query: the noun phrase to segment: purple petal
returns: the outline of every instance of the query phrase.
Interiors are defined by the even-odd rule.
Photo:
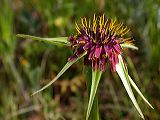
[[[102,56],[104,53],[106,56],[106,53],[104,49],[104,48],[103,46],[101,52]]]
[[[108,56],[109,59],[111,59],[112,51],[112,49],[109,49],[107,45],[105,45],[104,48],[105,51]]]
[[[96,59],[97,60],[92,60],[92,67],[94,70],[98,70],[99,66],[98,65],[98,60]]]
[[[95,70],[98,70],[99,66],[98,64],[98,60],[96,60],[95,63]]]
[[[100,62],[100,68],[102,72],[103,70],[103,73],[106,69],[106,59],[101,59]]]
[[[87,33],[86,32],[84,28],[83,27],[80,31],[83,35]]]
[[[74,36],[69,36],[68,39],[69,42],[73,42],[74,40]]]
[[[96,34],[96,40],[98,41],[100,38],[101,32],[100,34],[99,29],[95,30],[97,31]]]
[[[112,56],[112,60],[110,62],[111,66],[111,70],[114,71],[116,70],[115,67],[116,64],[113,57]]]
[[[102,48],[103,47],[98,47],[95,49],[95,53],[94,53],[96,58],[99,58],[101,54]]]
[[[72,43],[71,47],[77,46],[77,41],[75,39]]]
[[[88,59],[91,60],[92,56],[93,58],[94,50],[90,52],[89,55]]]
[[[95,46],[93,46],[90,51],[89,54],[88,60],[89,59],[90,60],[92,58],[95,51]]]
[[[119,62],[117,53],[114,51],[113,51],[111,56],[109,60],[110,60],[111,67],[112,71],[116,71],[115,70],[116,67],[115,67],[118,62]]]
[[[116,71],[115,64],[112,60],[111,65],[111,69],[114,73],[115,69]]]
[[[88,50],[92,45],[93,44],[89,42],[85,44],[83,48],[84,50]]]
[[[121,48],[120,48],[119,44],[115,44],[117,45],[114,45],[114,50],[120,54],[122,54]]]
[[[86,36],[82,37],[86,40],[88,40],[88,36]]]
[[[95,34],[92,30],[90,33],[90,35],[94,40],[95,38]]]
[[[104,45],[104,49],[107,54],[109,51],[109,50],[107,45]]]
[[[82,46],[78,48],[76,52],[76,55],[79,56],[84,52],[83,46]]]
[[[115,58],[115,64],[119,63],[118,55],[115,55],[114,60]]]

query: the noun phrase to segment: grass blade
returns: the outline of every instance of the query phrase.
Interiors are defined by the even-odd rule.
[[[116,70],[119,76],[120,77],[123,84],[130,98],[138,112],[143,119],[144,119],[144,116],[135,98],[133,93],[129,82],[128,73],[127,69],[126,69],[122,59],[121,55],[118,55],[119,61],[118,65],[117,63],[116,66]]]
[[[120,45],[122,46],[120,47],[125,48],[130,48],[135,50],[139,50],[137,49],[139,48],[131,44],[127,44],[125,43]]]
[[[85,53],[73,61],[69,62],[67,62],[67,63],[58,74],[57,76],[46,85],[37,91],[32,94],[31,96],[32,96],[42,91],[48,87],[56,81],[68,68],[77,61],[85,55],[87,53]]]
[[[128,74],[129,80],[130,82],[133,87],[142,98],[153,110],[154,108],[153,107],[147,100],[143,95],[134,82]]]
[[[101,76],[102,72],[99,70],[96,71],[92,70],[92,81],[90,95],[88,106],[87,111],[86,120],[88,120],[90,115],[91,110],[93,105],[94,99],[95,101],[95,95],[96,97],[97,90]],[[97,116],[96,120],[99,119],[99,116]],[[97,100],[98,98],[99,97],[96,98]],[[97,114],[99,114],[98,112]]]
[[[68,42],[67,38],[68,39],[67,37],[63,37],[51,38],[45,38],[33,36],[21,34],[17,34],[17,38],[18,37],[29,39],[40,41],[46,42],[50,44],[59,45],[63,45],[70,46],[71,44],[72,43]]]

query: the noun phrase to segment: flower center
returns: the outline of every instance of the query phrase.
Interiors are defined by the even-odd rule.
[[[72,43],[71,47],[74,51],[74,53],[68,60],[70,61],[79,57],[82,53],[87,52],[87,54],[85,57],[85,63],[88,64],[92,63],[92,67],[95,71],[96,70],[100,69],[101,71],[105,71],[106,68],[107,56],[110,63],[113,71],[115,71],[115,66],[118,62],[118,55],[122,53],[120,44],[129,40],[130,39],[124,39],[122,38],[124,34],[126,34],[128,31],[127,27],[123,27],[123,24],[121,23],[117,24],[116,25],[115,20],[109,19],[105,19],[104,15],[99,17],[99,19],[94,16],[93,21],[91,26],[91,21],[87,22],[86,18],[82,19],[81,20],[81,25],[76,24],[76,29],[78,33],[77,35],[71,36],[67,39]]]

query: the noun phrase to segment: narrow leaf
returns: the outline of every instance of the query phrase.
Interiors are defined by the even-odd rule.
[[[139,50],[137,49],[139,48],[131,44],[127,44],[125,43],[120,45],[122,46],[120,47],[125,48],[130,48],[135,50]]]
[[[154,108],[153,107],[147,100],[143,95],[134,82],[128,74],[129,80],[130,82],[133,87],[142,98],[153,110]]]
[[[118,55],[119,61],[118,65],[117,63],[116,66],[116,70],[119,76],[120,77],[123,84],[129,96],[135,107],[139,113],[142,118],[144,119],[144,116],[140,108],[139,107],[139,106],[135,98],[133,93],[128,79],[130,79],[128,77],[128,73],[123,62],[121,55]]]
[[[68,43],[67,37],[63,37],[51,38],[45,38],[33,36],[21,34],[17,34],[17,38],[18,37],[29,39],[40,41],[46,42],[51,44],[58,45],[56,44],[69,46],[72,44],[69,42]]]
[[[90,95],[88,106],[87,111],[86,120],[88,120],[88,119],[90,115],[90,114],[93,104],[97,90],[101,76],[102,72],[99,70],[95,71],[97,70],[92,70],[92,81]]]
[[[67,63],[58,74],[57,76],[46,85],[37,91],[32,94],[31,96],[32,96],[42,91],[48,87],[56,81],[68,68],[77,61],[85,55],[87,53],[85,53],[73,61],[69,62],[67,62]]]

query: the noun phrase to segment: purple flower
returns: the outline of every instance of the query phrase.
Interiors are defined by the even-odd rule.
[[[136,100],[132,91],[131,86],[132,86],[147,104],[152,108],[153,108],[151,104],[148,102],[129,75],[127,67],[124,63],[122,56],[122,47],[127,48],[138,49],[137,47],[132,44],[133,39],[131,37],[127,38],[123,36],[130,30],[126,27],[124,27],[122,23],[116,23],[116,20],[109,19],[105,19],[105,15],[97,17],[94,15],[93,21],[88,20],[88,23],[85,17],[81,19],[81,24],[76,24],[77,35],[69,36],[67,42],[67,38],[59,38],[49,39],[23,35],[21,36],[33,38],[36,40],[38,39],[41,41],[45,40],[46,41],[53,43],[61,43],[67,45],[68,45],[73,49],[74,53],[73,55],[68,58],[68,62],[66,64],[53,80],[39,90],[33,93],[32,95],[34,95],[41,91],[45,89],[57,80],[70,66],[83,57],[84,57],[85,64],[91,65],[93,69],[92,74],[92,80],[90,95],[89,102],[87,110],[86,120],[88,120],[91,110],[93,106],[94,99],[98,99],[98,95],[97,97],[95,97],[102,72],[106,71],[106,67],[107,59],[110,63],[112,71],[116,71],[121,79],[122,82],[132,102],[142,118],[144,119],[144,116]]]
[[[100,69],[100,70],[104,72],[106,68],[106,64],[108,59],[112,67],[111,68],[114,72],[116,68],[116,64],[120,61],[118,61],[118,57],[119,53],[121,56],[122,52],[121,44],[126,43],[130,43],[132,42],[132,38],[126,38],[122,37],[130,30],[128,28],[123,26],[123,23],[116,23],[116,20],[109,19],[105,19],[105,18],[104,14],[103,16],[96,17],[95,14],[92,23],[89,19],[88,23],[85,17],[81,19],[81,23],[80,25],[76,24],[77,35],[75,35],[68,37],[68,41],[72,43],[71,48],[73,48],[74,52],[74,54],[73,55],[69,57],[68,61],[71,61],[77,58],[82,54],[87,51],[87,56],[86,54],[85,59],[86,63],[90,63],[91,64],[93,69],[96,70]]]

